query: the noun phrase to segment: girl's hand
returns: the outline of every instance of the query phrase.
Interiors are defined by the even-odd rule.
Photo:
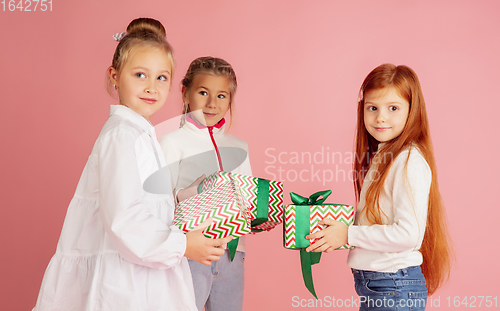
[[[319,239],[318,241],[308,247],[305,251],[324,252],[328,253],[341,246],[348,242],[348,226],[341,222],[326,218],[320,221],[319,223],[329,226],[322,230],[313,234],[308,235],[304,238],[309,239]]]
[[[196,179],[192,184],[185,188],[178,191],[177,195],[177,199],[179,203],[197,194],[197,190],[198,186],[205,178],[205,174],[203,174],[203,175]]]
[[[184,256],[191,259],[201,263],[205,265],[210,265],[212,261],[218,261],[223,254],[224,256],[225,250],[221,246],[226,244],[234,238],[231,235],[223,239],[211,239],[207,238],[203,235],[202,231],[211,224],[213,220],[212,218],[208,218],[202,223],[191,231],[186,233],[186,237],[187,241],[186,250]]]

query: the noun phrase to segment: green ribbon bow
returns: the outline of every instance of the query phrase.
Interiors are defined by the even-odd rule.
[[[316,299],[318,299],[314,287],[312,276],[312,265],[319,263],[321,258],[321,252],[307,252],[305,249],[310,245],[310,241],[305,238],[305,236],[310,234],[310,205],[319,205],[323,203],[332,192],[331,190],[326,190],[317,192],[306,198],[292,192],[290,194],[292,202],[296,205],[295,226],[295,234],[296,248],[300,249],[300,254],[302,274],[305,286]]]
[[[293,204],[298,205],[321,205],[327,198],[332,192],[331,190],[326,190],[322,191],[319,191],[313,194],[307,198],[292,192],[290,194]]]

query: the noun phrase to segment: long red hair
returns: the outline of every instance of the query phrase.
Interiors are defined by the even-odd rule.
[[[383,216],[379,204],[379,197],[383,190],[384,182],[394,159],[404,150],[412,145],[417,147],[427,162],[432,172],[432,179],[429,196],[427,219],[423,242],[420,251],[423,256],[422,270],[426,280],[429,295],[431,295],[448,280],[451,268],[451,259],[452,255],[446,221],[446,216],[438,185],[437,174],[424,98],[417,75],[411,68],[403,65],[383,64],[374,69],[365,79],[361,87],[358,108],[358,115],[355,145],[355,160],[353,166],[355,172],[354,185],[357,201],[359,202],[362,185],[373,156],[377,151],[378,143],[366,130],[364,122],[364,95],[369,91],[389,87],[395,88],[399,96],[407,100],[410,105],[409,112],[405,127],[400,135],[387,143],[382,149],[378,151],[376,172],[379,177],[371,183],[366,192],[364,212],[368,221],[372,224],[383,224]]]

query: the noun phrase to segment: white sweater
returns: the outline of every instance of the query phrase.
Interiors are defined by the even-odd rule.
[[[199,128],[192,123],[186,122],[181,128],[162,137],[160,143],[165,156],[166,162],[170,170],[172,179],[172,188],[175,190],[186,188],[199,177],[204,174],[207,176],[215,172],[219,171],[219,166],[215,148],[207,128]],[[224,171],[247,175],[252,175],[248,152],[248,147],[246,142],[224,132],[225,125],[218,129],[213,126],[213,136],[219,150],[221,157]],[[240,237],[237,250],[240,251],[245,251],[245,237]]]
[[[422,265],[423,259],[422,255],[419,251],[425,231],[429,194],[432,177],[429,165],[416,148],[413,147],[402,152],[395,158],[386,178],[383,192],[380,196],[380,207],[387,217],[384,225],[370,225],[366,219],[365,214],[360,214],[365,205],[365,197],[367,189],[374,179],[374,164],[368,171],[363,184],[360,195],[360,200],[357,210],[355,224],[348,229],[348,243],[356,247],[350,251],[348,258],[348,266],[355,269],[385,272],[394,272],[405,267]],[[408,164],[404,166],[408,158]]]

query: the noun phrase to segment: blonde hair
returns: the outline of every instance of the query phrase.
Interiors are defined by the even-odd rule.
[[[137,47],[148,46],[164,50],[171,63],[173,77],[175,61],[174,60],[173,49],[166,39],[166,31],[162,24],[157,20],[150,18],[137,18],[130,22],[127,28],[126,34],[119,42],[114,53],[111,66],[119,73],[126,62],[132,50]],[[108,93],[112,95],[113,84],[109,76],[107,74],[107,85]]]
[[[354,183],[355,191],[358,203],[365,175],[371,164],[375,153],[377,152],[377,164],[374,168],[379,178],[373,181],[367,189],[365,196],[366,205],[363,211],[364,215],[371,224],[384,224],[379,203],[380,195],[383,191],[384,183],[394,159],[404,150],[412,146],[416,146],[427,162],[431,170],[432,178],[428,202],[427,219],[423,242],[420,251],[423,256],[422,271],[425,277],[429,295],[431,295],[449,279],[452,258],[451,243],[447,228],[444,205],[439,191],[436,166],[423,94],[417,75],[411,68],[403,65],[383,64],[371,71],[365,79],[361,87],[360,94],[365,94],[369,91],[392,87],[397,91],[400,97],[406,99],[410,105],[408,117],[402,133],[397,137],[387,143],[381,150],[377,150],[378,142],[367,132],[364,122],[364,95],[360,99],[358,105],[358,115],[355,146],[355,160],[353,166],[356,176]]]
[[[237,88],[237,81],[235,72],[231,65],[226,61],[222,59],[209,56],[204,57],[200,57],[192,61],[181,83],[184,93],[189,94],[190,89],[196,77],[202,74],[208,74],[216,76],[225,76],[229,81],[230,100],[229,104],[229,108],[232,124],[233,110],[232,104]],[[185,122],[185,115],[191,111],[189,105],[183,103],[183,115],[181,121],[181,127]]]

